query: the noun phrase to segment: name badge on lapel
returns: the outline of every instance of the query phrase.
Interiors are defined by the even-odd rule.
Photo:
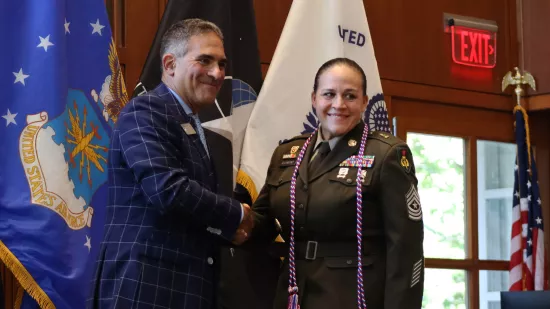
[[[192,125],[189,123],[182,123],[181,126],[187,135],[192,135],[196,134],[196,132]]]

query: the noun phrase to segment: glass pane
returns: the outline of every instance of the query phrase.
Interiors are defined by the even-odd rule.
[[[480,289],[479,293],[480,297],[480,309],[500,309],[500,291],[507,291],[508,287],[509,275],[507,271],[479,271],[480,283]]]
[[[510,198],[494,199],[484,199],[480,198],[478,205],[479,218],[479,227],[478,231],[479,239],[479,258],[491,260],[509,260],[510,256],[511,230],[512,218],[511,220],[512,199],[510,194]]]
[[[483,175],[483,181],[477,181],[480,185],[485,184],[482,188],[486,190],[504,188],[511,188],[513,187],[516,150],[515,144],[511,143],[505,143],[489,141],[477,141],[478,155],[478,176]]]
[[[462,270],[436,269],[426,269],[425,274],[424,291],[422,309],[463,309],[467,308],[466,279],[466,272]]]
[[[424,245],[425,256],[429,258],[439,258],[462,259],[466,257],[465,246],[465,153],[464,140],[460,138],[413,133],[407,133],[407,142],[412,151],[417,177],[419,182],[418,186],[423,212],[423,220],[425,228]]]
[[[510,251],[511,225],[511,216],[515,159],[515,144],[486,141],[477,141],[478,154],[477,152],[478,174],[478,224],[479,246],[479,259],[504,260],[509,260]]]

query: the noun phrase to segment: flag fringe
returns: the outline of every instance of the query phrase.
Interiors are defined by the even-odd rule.
[[[526,110],[520,105],[516,105],[513,111],[514,115],[518,110],[522,113],[525,124],[526,138],[527,147],[528,155],[528,164],[530,170],[531,168],[531,154],[530,133],[528,120],[528,116]],[[530,176],[531,175],[531,171],[529,171]]]
[[[244,187],[248,192],[251,198],[252,202],[253,202],[257,199],[258,195],[255,185],[253,181],[249,175],[241,169],[239,169],[239,170],[236,177],[236,182]]]
[[[55,309],[55,306],[47,294],[42,289],[26,269],[10,250],[6,246],[0,239],[0,259],[12,273],[22,287],[38,304],[41,309]]]

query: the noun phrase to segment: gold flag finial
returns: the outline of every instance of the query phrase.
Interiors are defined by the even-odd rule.
[[[525,71],[523,75],[520,74],[518,66],[514,68],[516,73],[514,74],[510,71],[505,75],[502,81],[502,91],[504,92],[506,88],[510,85],[516,85],[514,91],[516,95],[517,99],[517,104],[520,105],[521,96],[524,92],[521,85],[526,84],[530,86],[534,90],[536,90],[536,84],[533,76],[529,72]]]

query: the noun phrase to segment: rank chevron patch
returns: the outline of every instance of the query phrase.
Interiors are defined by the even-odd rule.
[[[418,193],[413,183],[411,186],[409,190],[406,195],[407,204],[408,208],[408,215],[410,219],[416,221],[420,221],[422,218],[422,212],[420,200]]]

